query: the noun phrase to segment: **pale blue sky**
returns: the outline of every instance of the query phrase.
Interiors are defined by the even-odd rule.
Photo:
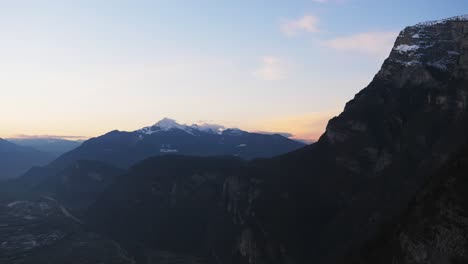
[[[389,52],[398,32],[406,26],[422,21],[438,19],[468,13],[468,0],[424,1],[420,0],[404,1],[347,0],[251,1],[242,0],[232,1],[179,1],[175,0],[157,1],[71,1],[19,1],[0,1],[0,77],[1,101],[0,138],[18,134],[46,134],[95,136],[113,129],[132,130],[154,123],[165,116],[174,118],[184,124],[202,120],[250,130],[290,132],[301,138],[316,138],[323,130],[327,119],[340,111],[346,102],[370,82]]]

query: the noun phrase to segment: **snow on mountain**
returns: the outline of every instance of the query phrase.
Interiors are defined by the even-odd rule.
[[[186,130],[190,127],[187,126],[178,124],[175,120],[168,118],[164,118],[152,126],[142,128],[142,129],[135,131],[137,132],[149,135],[161,131],[168,131],[174,129]]]
[[[163,130],[168,130],[176,128],[179,129],[184,129],[186,126],[178,124],[175,120],[169,118],[165,118],[161,120],[154,125],[156,127],[158,127]]]
[[[395,50],[400,52],[401,53],[405,53],[410,51],[414,51],[420,48],[420,46],[418,45],[409,45],[404,44],[400,45],[396,47],[395,46]]]
[[[462,15],[449,18],[440,20],[428,21],[420,23],[417,24],[416,27],[424,27],[431,26],[439,24],[443,24],[450,21],[468,21],[468,14],[464,14],[466,15]]]
[[[200,132],[208,133],[213,134],[218,134],[220,135],[229,130],[229,133],[234,134],[241,134],[246,132],[234,128],[230,129],[226,129],[224,126],[216,124],[209,124],[205,123],[201,124],[194,124],[190,125],[182,124],[177,123],[174,119],[164,118],[152,126],[145,127],[139,130],[135,131],[136,132],[142,134],[150,135],[158,132],[165,131],[175,130],[176,129],[181,130],[193,135]]]
[[[440,71],[445,72],[454,67],[459,58],[462,53],[462,46],[459,45],[459,37],[454,37],[459,31],[463,32],[463,25],[459,22],[468,21],[468,15],[464,15],[446,19],[426,22],[421,23],[405,28],[398,37],[389,59],[406,67],[429,67]]]
[[[213,124],[195,124],[191,125],[191,128],[202,131],[217,134],[221,134],[225,129],[225,127],[221,125]]]

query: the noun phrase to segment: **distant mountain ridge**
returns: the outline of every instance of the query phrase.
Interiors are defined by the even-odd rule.
[[[236,156],[244,159],[267,158],[293,151],[306,145],[305,144],[276,134],[272,135],[253,133],[233,128],[227,129],[220,125],[182,125],[171,119],[165,118],[153,125],[131,132],[113,131],[101,136],[87,140],[79,147],[63,155],[51,163],[51,167],[62,167],[66,164],[78,160],[95,160],[105,162],[121,168],[127,168],[139,161],[152,156],[174,154],[200,156]]]
[[[19,137],[17,138],[8,138],[7,140],[21,146],[29,147],[37,150],[51,155],[55,158],[67,152],[72,150],[80,145],[83,141],[66,140],[61,138],[51,137]]]
[[[97,163],[101,166],[112,166],[124,170],[145,159],[155,156],[173,155],[204,156],[231,156],[245,159],[266,158],[283,154],[304,147],[304,143],[292,140],[283,136],[275,134],[271,135],[245,132],[239,129],[227,129],[219,125],[181,125],[171,119],[165,118],[154,125],[130,132],[119,131],[115,130],[98,137],[89,139],[76,148],[60,156],[45,166],[32,168],[19,179],[14,182],[11,189],[20,189],[24,192],[36,191],[38,186],[44,186],[43,182],[48,182],[63,176],[63,171],[71,171],[75,163],[85,161]],[[66,186],[59,184],[56,179],[53,185],[60,186]]]
[[[41,166],[46,164],[54,158],[52,156],[46,153],[27,147],[17,145],[9,141],[0,138],[0,180],[8,179],[17,177],[24,173],[29,169],[34,166]]]

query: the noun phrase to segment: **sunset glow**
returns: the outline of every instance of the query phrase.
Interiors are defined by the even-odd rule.
[[[119,1],[111,5],[106,2],[84,1],[49,1],[40,4],[36,1],[27,1],[28,5],[14,1],[2,3],[0,10],[0,56],[1,118],[0,137],[10,137],[18,135],[52,135],[82,138],[94,137],[114,129],[130,131],[153,124],[164,117],[170,117],[182,123],[192,123],[202,120],[251,131],[286,132],[300,139],[315,140],[323,133],[327,120],[340,112],[343,104],[369,83],[390,51],[395,37],[404,25],[435,18],[431,12],[436,9],[438,18],[458,13],[460,3],[431,8],[428,12],[410,12],[414,8],[421,8],[416,3],[398,14],[399,18],[380,16],[389,5],[372,1],[319,1],[303,0],[289,6],[283,1],[237,1],[228,3],[215,1]],[[362,10],[374,10],[361,17]]]

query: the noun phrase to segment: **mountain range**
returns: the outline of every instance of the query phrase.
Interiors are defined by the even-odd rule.
[[[202,156],[233,156],[247,159],[271,157],[289,152],[305,146],[304,143],[287,138],[278,134],[270,134],[252,133],[236,129],[225,129],[219,125],[182,125],[171,119],[165,118],[153,125],[131,132],[119,131],[115,130],[98,137],[89,139],[76,148],[60,156],[47,166],[55,171],[61,170],[76,161],[83,160],[101,161],[120,168],[126,169],[137,162],[153,156],[170,154]]]
[[[35,149],[18,145],[3,139],[0,139],[0,180],[10,179],[19,176],[24,173],[29,169],[34,166],[41,166],[46,164],[54,158],[52,156],[46,153],[39,151]]]
[[[54,158],[56,158],[63,154],[76,148],[83,142],[80,140],[74,141],[76,140],[68,140],[60,138],[54,137],[45,137],[28,137],[8,138],[7,140],[18,145],[35,149],[42,152],[50,155]]]
[[[153,125],[132,132],[112,131],[106,134],[86,141],[76,148],[60,156],[45,166],[32,168],[10,185],[9,189],[18,190],[28,193],[34,192],[47,193],[52,195],[61,196],[66,193],[76,195],[76,199],[92,200],[98,196],[97,192],[91,194],[83,190],[79,193],[70,190],[77,186],[86,186],[81,189],[97,189],[91,183],[110,185],[115,177],[115,171],[123,171],[138,162],[153,156],[176,155],[211,156],[230,156],[243,159],[266,158],[290,152],[305,146],[305,144],[277,134],[250,133],[239,129],[227,129],[219,125],[182,125],[171,119],[165,118]],[[99,181],[86,182],[89,173],[93,174],[106,175],[91,168],[96,167],[107,168],[103,171],[111,171],[112,178],[105,177]],[[72,201],[64,199],[67,205],[73,205]],[[87,204],[82,201],[75,204]],[[79,175],[73,177],[68,174]],[[79,182],[80,176],[83,182]],[[76,170],[77,165],[80,169]]]
[[[255,133],[251,133],[237,129],[226,129],[218,125],[181,125],[171,119],[165,118],[152,126],[143,128],[132,132],[112,131],[102,136],[85,141],[81,146],[61,156],[52,163],[50,167],[59,166],[78,160],[93,160],[102,161],[123,168],[127,168],[135,163],[151,156],[171,154],[203,156],[236,156],[244,159],[263,158],[271,157],[289,152],[306,145],[277,134],[270,135]]]
[[[51,208],[58,208],[76,228],[71,241],[62,239],[66,245],[74,245],[78,248],[91,247],[98,253],[79,255],[80,261],[90,263],[112,259],[112,263],[225,263],[230,264],[285,263],[468,263],[468,215],[467,198],[464,193],[468,136],[468,15],[422,23],[406,28],[400,33],[390,54],[370,84],[347,103],[342,113],[329,121],[325,132],[316,143],[303,147],[295,145],[284,137],[255,134],[212,126],[202,127],[181,125],[168,118],[153,126],[132,132],[115,131],[88,141],[40,170],[55,170],[53,174],[30,172],[17,181],[41,193],[50,192],[43,187],[54,186],[51,197],[55,206],[41,200],[26,207],[20,200],[11,202],[0,208],[13,217],[45,203]],[[22,258],[34,263],[34,254],[45,256],[53,245],[49,240],[28,250],[18,242],[8,249],[10,263],[21,263]],[[78,180],[97,187],[90,193],[80,194],[82,189],[73,187]],[[82,204],[86,204],[76,212],[68,212],[62,203]],[[16,228],[5,227],[12,235],[3,239],[21,241]],[[121,174],[109,166],[97,173],[103,161],[126,170]],[[54,230],[42,227],[36,238],[50,237]],[[82,164],[89,169],[82,170],[78,161],[85,159],[95,160],[101,164]],[[287,151],[273,153],[277,145],[289,147]],[[65,225],[56,225],[61,234],[69,233]],[[267,152],[256,145],[259,141],[269,148]],[[62,190],[72,190],[73,198],[67,197]],[[63,263],[68,258],[64,256],[52,263]],[[110,183],[101,184],[98,179],[110,179]],[[62,217],[56,216],[58,223],[68,222]],[[73,257],[72,264],[81,262]],[[196,157],[194,149],[201,151]]]

